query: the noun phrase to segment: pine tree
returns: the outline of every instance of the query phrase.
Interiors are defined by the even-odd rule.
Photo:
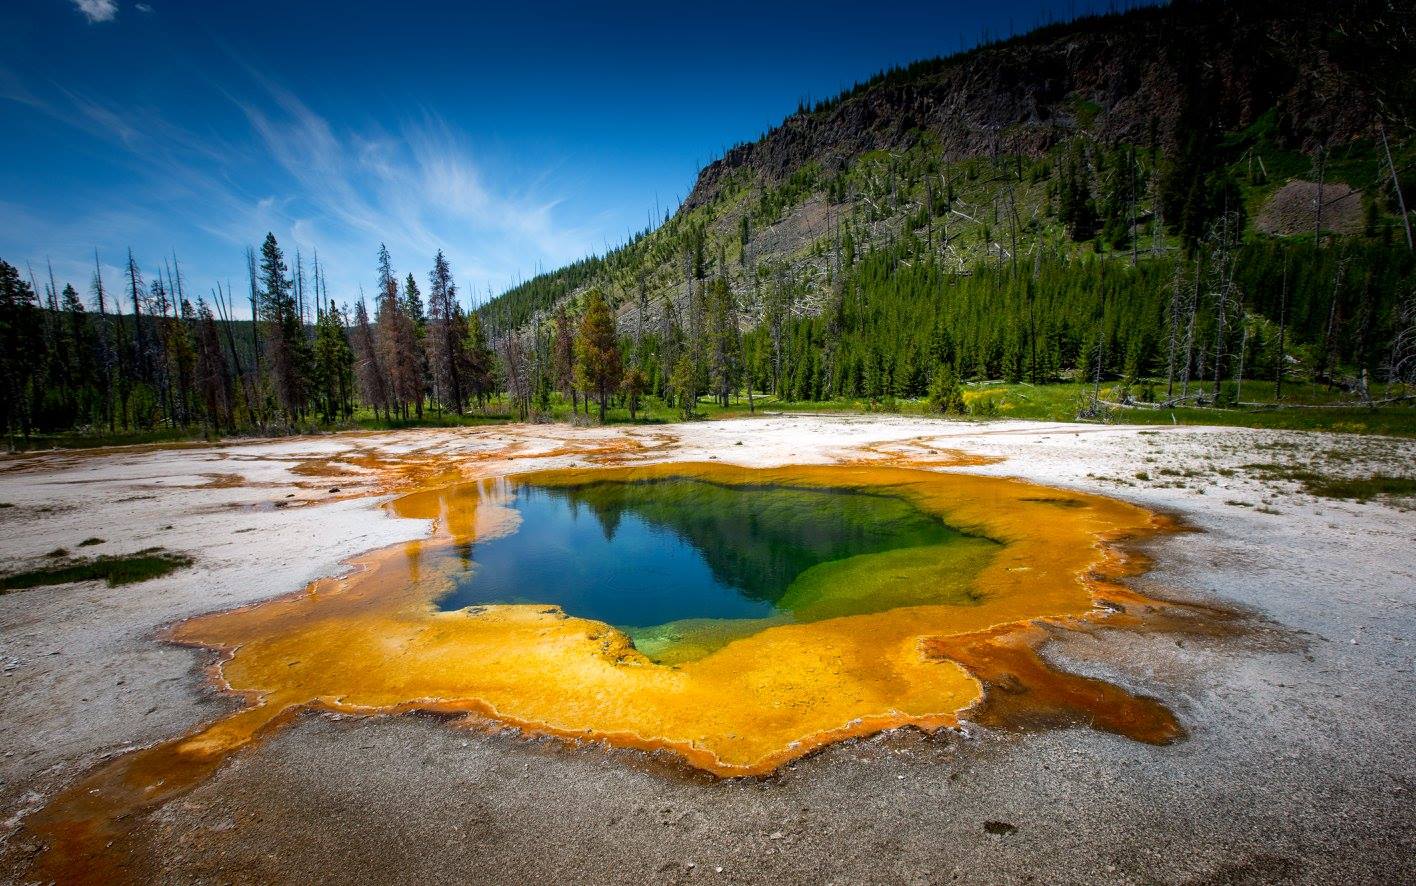
[[[362,401],[374,411],[377,418],[382,410],[385,419],[392,419],[392,406],[389,383],[380,358],[380,353],[374,330],[371,324],[362,294],[355,307],[352,348],[355,360],[355,373]]]
[[[409,407],[417,403],[421,407],[422,374],[414,322],[408,311],[407,298],[401,298],[397,281],[393,274],[390,257],[386,247],[381,244],[379,252],[379,293],[376,323],[379,360],[389,382],[390,403],[405,420],[409,417]]]
[[[631,421],[636,419],[640,403],[640,399],[648,389],[649,381],[643,370],[637,367],[633,367],[625,371],[622,386]]]
[[[461,415],[467,398],[466,384],[467,360],[465,345],[465,320],[456,301],[456,289],[448,263],[440,249],[435,256],[434,266],[429,275],[430,291],[429,296],[427,330],[425,341],[427,356],[434,387],[441,403]]]
[[[741,370],[741,345],[735,298],[725,279],[719,277],[708,286],[707,298],[708,330],[710,361],[710,376],[719,405],[726,407],[730,404],[731,393],[736,389]]]
[[[495,389],[495,356],[489,345],[480,317],[474,313],[467,317],[464,349],[466,353],[466,377],[468,385],[468,393],[477,400],[479,407],[484,409],[488,398]]]
[[[274,234],[268,233],[260,250],[260,313],[263,323],[263,335],[271,383],[288,427],[294,427],[303,419],[309,382],[311,358],[308,344],[298,312],[288,268]]]
[[[77,290],[70,284],[66,284],[62,294],[62,326],[60,334],[63,341],[63,352],[67,354],[67,374],[75,388],[75,400],[73,404],[72,420],[77,424],[87,425],[95,420],[99,389],[97,385],[95,367],[95,342],[88,314]]]
[[[952,368],[945,365],[937,370],[928,392],[928,403],[933,411],[945,414],[962,414],[965,410],[962,388]]]
[[[409,273],[406,278],[402,303],[403,310],[411,323],[413,350],[411,357],[415,366],[417,385],[414,397],[415,410],[417,419],[422,420],[424,400],[432,380],[431,369],[427,357],[426,343],[427,335],[427,320],[420,291],[413,274]]]
[[[320,311],[315,330],[312,379],[315,399],[326,423],[333,423],[340,413],[347,397],[354,366],[354,355],[344,328],[342,317],[332,300],[326,308]]]
[[[669,387],[675,400],[679,404],[680,415],[687,420],[695,415],[697,399],[697,371],[689,354],[685,353],[680,356],[671,373]]]
[[[149,380],[149,357],[147,341],[141,307],[142,292],[145,286],[131,250],[129,249],[127,266],[129,282],[129,290],[133,312],[134,341],[133,358],[131,364],[134,380],[141,384]]]
[[[196,388],[211,434],[220,433],[222,429],[234,429],[234,420],[232,402],[232,382],[222,350],[215,318],[204,300],[199,299],[195,317],[195,362]]]
[[[601,290],[593,289],[587,295],[585,312],[581,320],[576,342],[576,376],[581,387],[597,394],[600,422],[604,422],[610,393],[619,386],[622,374],[622,359],[618,344],[614,318]]]
[[[92,284],[97,312],[97,322],[95,330],[95,381],[102,413],[102,421],[112,433],[115,428],[114,383],[113,379],[116,363],[113,341],[107,313],[107,298],[102,279],[101,265],[95,250],[95,271]]]
[[[551,375],[554,386],[565,396],[572,400],[572,414],[577,413],[579,409],[578,390],[576,384],[575,361],[575,332],[574,323],[563,305],[557,309],[553,319],[553,332],[551,362]]]
[[[17,268],[0,260],[0,423],[13,444],[14,435],[19,431],[28,437],[33,427],[34,383],[37,371],[46,357],[43,347],[42,326],[35,293],[31,285],[22,279]]]
[[[175,310],[167,332],[167,346],[170,356],[174,381],[174,398],[177,405],[179,423],[186,426],[194,423],[200,408],[196,395],[196,366],[197,356],[194,338],[194,329],[196,321],[195,311],[189,302],[182,300],[180,304],[180,321]]]

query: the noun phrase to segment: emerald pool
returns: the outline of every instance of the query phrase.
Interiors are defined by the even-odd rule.
[[[970,580],[999,546],[994,542],[960,532],[899,494],[849,489],[727,484],[684,478],[542,486],[519,482],[506,505],[518,510],[521,524],[511,533],[465,546],[458,552],[468,568],[455,571],[453,590],[439,601],[445,611],[487,604],[555,604],[571,615],[598,620],[626,630],[642,647],[655,626],[727,620],[801,621],[929,603],[974,603]]]

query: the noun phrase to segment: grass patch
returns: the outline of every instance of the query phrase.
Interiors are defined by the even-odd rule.
[[[1365,476],[1344,478],[1321,474],[1305,467],[1267,463],[1254,463],[1243,466],[1247,470],[1252,471],[1266,481],[1289,481],[1299,483],[1307,494],[1319,497],[1346,500],[1366,501],[1379,496],[1408,497],[1416,496],[1416,476],[1404,476],[1376,473]]]
[[[1108,409],[1105,421],[1141,425],[1204,425],[1416,436],[1416,404],[1395,404],[1376,409],[1350,403],[1350,395],[1308,382],[1291,381],[1285,385],[1284,406],[1323,405],[1322,409],[1276,408],[1270,382],[1247,380],[1243,392],[1244,408],[1178,407],[1164,410],[1138,407]],[[976,413],[946,416],[953,421],[982,421],[993,418],[1075,423],[1079,406],[1089,399],[1094,386],[1072,380],[1037,384],[978,381],[964,384],[966,399],[978,407]],[[757,392],[750,407],[747,397],[737,392],[724,407],[705,395],[695,405],[695,418],[708,420],[745,417],[754,412],[845,415],[891,414],[938,417],[923,398],[842,398],[826,401],[792,401]],[[385,430],[425,427],[479,427],[516,422],[517,414],[505,396],[494,397],[485,407],[460,415],[426,409],[422,418],[387,420],[361,408],[348,420],[331,424],[313,423],[297,430],[314,433],[354,429]],[[114,434],[73,433],[36,436],[16,444],[21,449],[71,448],[136,444],[191,443],[202,440],[202,428],[137,431]],[[606,425],[654,425],[681,421],[681,411],[653,395],[646,397],[633,419],[622,402],[615,402],[606,412]],[[592,425],[598,421],[598,408],[592,404],[589,417],[574,415],[571,403],[556,393],[545,410],[535,409],[538,420]],[[1117,402],[1123,384],[1113,381],[1102,385],[1101,398]],[[1147,379],[1132,384],[1133,393],[1148,385],[1163,393],[1165,380]],[[1260,444],[1256,448],[1289,449],[1289,443]],[[1379,397],[1399,391],[1376,386],[1372,395]]]
[[[91,537],[85,539],[78,544],[79,547],[84,547],[97,545],[105,543],[104,539],[96,537]]]
[[[200,427],[186,428],[165,428],[109,432],[105,431],[70,431],[54,433],[38,433],[12,442],[14,450],[23,452],[62,449],[144,445],[198,441],[205,439],[203,431]]]
[[[1312,495],[1336,499],[1366,501],[1378,496],[1416,496],[1416,477],[1407,477],[1379,474],[1356,478],[1329,478],[1301,471],[1295,478],[1301,481],[1305,490]]]
[[[163,576],[193,563],[192,558],[186,555],[167,551],[161,548],[148,548],[129,555],[109,555],[48,566],[0,577],[0,593],[21,589],[104,579],[110,587],[136,583]]]

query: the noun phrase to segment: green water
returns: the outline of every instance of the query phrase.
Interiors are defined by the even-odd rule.
[[[997,551],[997,543],[961,533],[897,495],[850,490],[720,484],[687,478],[632,482],[599,482],[570,486],[518,485],[510,503],[521,515],[517,531],[460,551],[474,565],[458,574],[453,592],[439,603],[445,610],[492,603],[556,604],[571,615],[600,620],[627,631],[641,650],[653,656],[686,641],[707,650],[771,624],[811,620],[931,603],[973,603],[971,579]]]

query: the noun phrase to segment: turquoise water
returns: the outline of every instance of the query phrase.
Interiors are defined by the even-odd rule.
[[[820,564],[896,549],[941,545],[969,539],[899,496],[852,491],[768,486],[734,486],[687,478],[632,482],[600,482],[568,487],[517,486],[510,503],[522,516],[518,530],[459,551],[474,564],[455,578],[455,589],[439,603],[446,610],[491,603],[556,604],[567,613],[623,627],[659,625],[686,619],[755,619],[776,615],[778,602],[800,574]]]

